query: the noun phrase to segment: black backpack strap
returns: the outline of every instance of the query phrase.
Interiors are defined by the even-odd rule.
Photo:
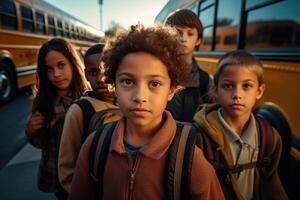
[[[181,123],[177,123],[176,133],[172,143],[168,151],[168,156],[166,166],[166,176],[167,174],[166,183],[167,195],[168,199],[172,200],[187,199],[189,198],[190,176],[192,164],[192,161],[194,153],[194,148],[196,140],[196,132],[194,128],[190,125],[184,125]]]
[[[117,122],[113,122],[100,126],[99,126],[94,136],[90,150],[89,159],[89,169],[90,175],[92,179],[94,182],[94,188],[96,200],[97,199],[102,196],[103,192],[103,179],[105,166],[108,154],[112,136],[114,130],[116,126]]]
[[[256,119],[258,123],[260,132],[260,139],[261,143],[260,147],[259,156],[258,162],[259,160],[259,166],[264,174],[266,175],[266,168],[270,163],[270,157],[272,153],[273,142],[273,132],[271,124],[265,119],[259,116],[255,116]]]
[[[92,104],[86,99],[80,99],[74,102],[81,108],[83,116],[83,131],[82,140],[83,142],[86,138],[90,120],[93,115],[95,112],[95,110]]]
[[[123,116],[123,114],[119,108],[108,108],[101,111],[95,112],[95,114],[91,117],[87,131],[87,134],[91,133],[96,130],[99,126],[103,126],[105,122],[105,118],[107,114],[109,114]]]
[[[256,119],[258,123],[260,132],[260,139],[261,143],[260,148],[258,160],[258,165],[260,173],[262,178],[261,191],[262,199],[268,199],[268,195],[271,191],[266,190],[268,189],[267,184],[268,184],[267,179],[267,169],[271,162],[270,157],[272,153],[272,148],[274,140],[273,136],[273,132],[271,124],[265,119],[257,115],[256,114]]]
[[[209,137],[207,131],[201,126],[197,123],[193,122],[194,127],[198,130],[200,140],[197,141],[197,146],[201,148],[204,154],[206,159],[211,163],[216,171],[219,180],[222,184],[227,182],[228,184],[230,171],[228,166],[226,165],[224,160],[221,154],[219,146]]]

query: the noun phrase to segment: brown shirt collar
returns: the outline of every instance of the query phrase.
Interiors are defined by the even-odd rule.
[[[158,131],[151,139],[148,144],[140,149],[140,153],[147,157],[154,158],[152,159],[157,159],[161,158],[161,156],[165,154],[165,153],[169,147],[175,135],[176,129],[176,122],[168,111],[163,112],[164,117],[163,117],[165,121],[164,121],[163,125]],[[125,124],[125,120],[123,117],[118,123],[115,130],[114,131],[112,137],[112,141],[110,147],[110,151],[115,151],[120,154],[126,154],[126,152],[123,141],[124,136]]]

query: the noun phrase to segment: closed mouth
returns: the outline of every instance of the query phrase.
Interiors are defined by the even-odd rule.
[[[64,80],[55,81],[55,83],[59,85],[64,83],[66,80],[67,79],[62,79]]]
[[[142,108],[133,108],[135,109],[130,109],[130,111],[141,112],[151,112],[149,110]]]
[[[244,107],[244,105],[243,104],[235,103],[230,105],[233,107]]]

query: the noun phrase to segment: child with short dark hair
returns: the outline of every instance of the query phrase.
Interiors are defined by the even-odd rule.
[[[59,38],[54,38],[44,43],[40,49],[38,54],[37,71],[38,78],[36,95],[32,109],[32,114],[29,118],[26,129],[26,134],[29,142],[36,147],[42,149],[42,158],[40,163],[38,181],[38,188],[45,192],[54,192],[58,199],[67,199],[67,194],[63,189],[59,182],[57,165],[60,140],[62,132],[65,115],[72,102],[80,97],[88,87],[84,75],[82,62],[74,47],[68,42]]]
[[[267,125],[262,125],[268,122],[252,114],[252,110],[257,100],[262,97],[265,87],[263,69],[262,64],[253,56],[249,52],[239,50],[230,52],[221,57],[217,64],[214,76],[215,89],[214,92],[215,97],[219,104],[203,105],[201,110],[196,113],[194,117],[195,124],[201,131],[204,136],[206,146],[204,150],[208,159],[214,166],[223,189],[226,199],[287,199],[286,195],[278,175],[277,169],[281,153],[281,139],[278,133],[269,125],[269,129],[270,139],[266,139],[267,130]],[[215,146],[214,152],[210,153],[215,157],[208,156],[210,150],[209,147]],[[265,146],[270,147],[270,152],[264,150]],[[263,153],[271,153],[267,157]],[[265,158],[260,161],[260,157]]]
[[[175,120],[189,122],[191,122],[196,111],[199,105],[205,103],[212,102],[208,94],[213,84],[212,80],[208,74],[208,73],[201,69],[198,65],[196,61],[193,57],[193,52],[195,49],[199,49],[202,40],[203,34],[203,28],[201,22],[196,14],[191,11],[192,10],[182,9],[183,10],[178,10],[171,14],[166,20],[165,24],[172,26],[176,28],[180,35],[181,40],[181,44],[183,48],[183,52],[181,56],[185,59],[189,67],[187,69],[189,73],[187,86],[178,90],[171,101],[168,103],[167,110],[169,110],[173,116]]]
[[[167,27],[157,26],[145,28],[141,25],[132,26],[130,30],[119,35],[109,43],[104,53],[103,59],[107,71],[108,81],[114,84],[118,104],[125,116],[118,122],[113,130],[106,161],[102,180],[97,181],[103,190],[99,198],[104,199],[166,199],[165,179],[168,151],[175,135],[177,124],[170,113],[165,110],[167,101],[171,99],[177,86],[185,84],[187,73],[185,61],[179,55],[180,51],[180,45],[175,31]],[[201,150],[195,146],[192,159],[191,175],[188,184],[188,196],[193,199],[223,199],[223,195],[212,166],[206,161]],[[82,147],[78,160],[71,188],[70,199],[95,199],[95,192],[100,189],[93,184],[93,179],[90,175],[90,149],[97,135],[90,135]]]
[[[67,112],[61,139],[58,163],[59,178],[62,185],[67,192],[70,192],[71,183],[78,155],[85,138],[89,133],[89,123],[94,113],[110,109],[117,109],[118,107],[113,103],[115,97],[113,91],[109,91],[108,84],[105,83],[103,66],[101,64],[101,58],[104,45],[102,44],[97,44],[89,48],[84,57],[85,75],[93,90],[87,92],[77,101],[73,104],[71,106]],[[119,115],[114,115],[110,113],[105,113],[103,117],[105,123],[120,119]]]

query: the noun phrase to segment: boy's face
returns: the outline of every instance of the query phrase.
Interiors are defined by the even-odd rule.
[[[192,54],[195,49],[196,46],[200,45],[201,41],[201,38],[198,38],[198,33],[196,28],[185,27],[177,26],[176,27],[176,28],[180,35],[181,40],[181,44],[182,44],[184,50],[184,54],[187,55]]]
[[[85,75],[91,86],[94,91],[102,95],[102,96],[106,96],[110,94],[108,90],[108,86],[105,82],[104,79],[103,70],[100,66],[101,56],[101,54],[94,54],[87,57],[85,63]]]
[[[165,109],[167,102],[174,96],[174,91],[171,87],[171,81],[166,66],[156,57],[148,53],[140,52],[135,53],[130,53],[125,56],[119,65],[116,74],[115,88],[118,104],[127,119],[127,123],[137,126],[143,126],[143,129],[147,127],[151,128],[159,126],[162,120],[162,114]]]
[[[260,86],[259,85],[257,74],[244,67],[240,67],[235,65],[231,65],[226,67],[221,73],[215,93],[217,100],[221,104],[222,108],[222,113],[224,118],[231,118],[233,119],[239,117],[249,117],[252,111],[252,109],[256,101],[261,98],[264,91],[265,86],[264,84]]]

